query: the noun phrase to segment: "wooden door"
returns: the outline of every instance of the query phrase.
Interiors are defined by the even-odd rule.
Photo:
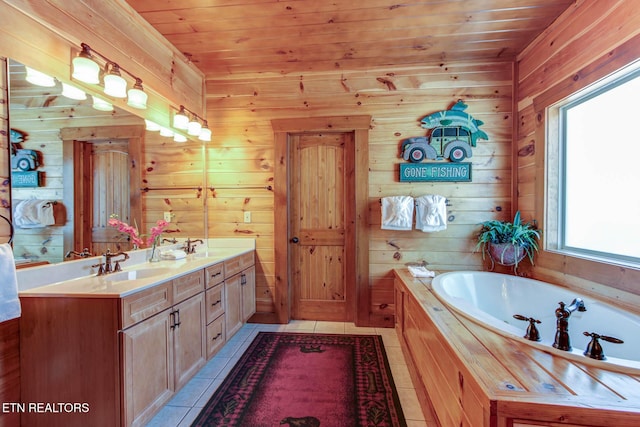
[[[297,319],[340,321],[349,321],[353,320],[352,301],[347,300],[356,283],[347,283],[346,265],[348,261],[354,262],[354,254],[345,251],[352,246],[347,242],[354,237],[349,232],[353,223],[354,201],[349,199],[353,185],[348,178],[354,176],[347,171],[352,171],[354,161],[353,150],[345,148],[353,146],[353,132],[339,133],[308,133],[291,135],[289,149],[291,173],[289,185],[290,202],[289,206],[290,254],[290,276],[292,283],[292,318]]]
[[[204,334],[206,333],[204,293],[200,293],[178,304],[174,308],[175,318],[174,339],[175,357],[174,361],[175,371],[175,385],[176,389],[180,388],[206,363],[206,351]]]
[[[173,394],[174,389],[174,380],[173,333],[170,327],[169,309],[137,324],[127,329],[122,332],[122,356],[123,362],[122,379],[124,386],[123,402],[124,406],[124,425],[144,425],[170,398]]]
[[[93,141],[91,154],[92,174],[92,193],[87,198],[93,199],[91,229],[91,245],[94,254],[102,254],[109,248],[114,252],[119,249],[124,250],[131,249],[127,235],[119,232],[113,227],[108,226],[107,222],[112,214],[116,214],[120,220],[132,225],[129,207],[130,188],[128,142],[127,140],[106,140],[104,141]]]

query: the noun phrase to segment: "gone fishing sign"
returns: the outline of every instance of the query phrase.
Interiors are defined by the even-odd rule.
[[[464,159],[472,157],[472,147],[475,147],[478,139],[488,140],[488,135],[479,128],[484,124],[481,120],[474,119],[471,115],[465,112],[468,106],[459,99],[450,109],[441,111],[428,115],[421,119],[421,127],[430,131],[427,136],[412,137],[405,139],[401,142],[402,158],[410,163],[400,164],[400,181],[409,182],[447,181],[451,182],[472,181],[472,170],[470,162],[463,162]],[[426,159],[433,160],[433,162],[420,163]]]

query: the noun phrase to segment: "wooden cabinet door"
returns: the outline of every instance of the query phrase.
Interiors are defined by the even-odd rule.
[[[242,320],[245,322],[255,313],[256,309],[255,269],[255,267],[253,266],[248,268],[241,273],[242,306]]]
[[[242,300],[241,275],[238,274],[225,280],[225,312],[226,334],[227,340],[242,327]]]
[[[142,425],[152,417],[173,395],[174,380],[173,334],[171,330],[169,310],[161,313],[131,327],[121,332],[123,368],[121,372],[123,388],[123,417],[124,425]]]
[[[174,306],[173,314],[173,326],[175,357],[175,385],[176,389],[181,388],[205,363],[206,359],[205,338],[205,311],[204,294],[202,292]]]

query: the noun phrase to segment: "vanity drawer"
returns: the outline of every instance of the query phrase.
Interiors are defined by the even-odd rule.
[[[166,282],[125,297],[121,301],[122,329],[146,319],[172,306],[173,302],[172,281]]]
[[[207,325],[207,359],[211,358],[225,343],[226,338],[225,335],[225,327],[224,314],[223,314]]]
[[[200,270],[195,272],[173,279],[173,295],[174,305],[204,290],[204,270]]]
[[[252,251],[247,253],[246,253],[225,261],[224,263],[225,269],[225,278],[228,278],[232,276],[253,265],[254,265],[254,252]]]
[[[224,302],[224,285],[221,283],[206,291],[206,319],[207,323],[209,323],[224,313],[223,300]]]
[[[205,269],[206,273],[206,287],[209,288],[217,284],[222,282],[224,279],[224,264],[223,262],[210,266]]]

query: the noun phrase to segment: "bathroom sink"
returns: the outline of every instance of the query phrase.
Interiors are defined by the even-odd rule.
[[[147,267],[134,270],[124,271],[110,274],[104,277],[108,281],[114,281],[135,280],[148,278],[166,274],[172,270],[169,268],[149,268]]]

